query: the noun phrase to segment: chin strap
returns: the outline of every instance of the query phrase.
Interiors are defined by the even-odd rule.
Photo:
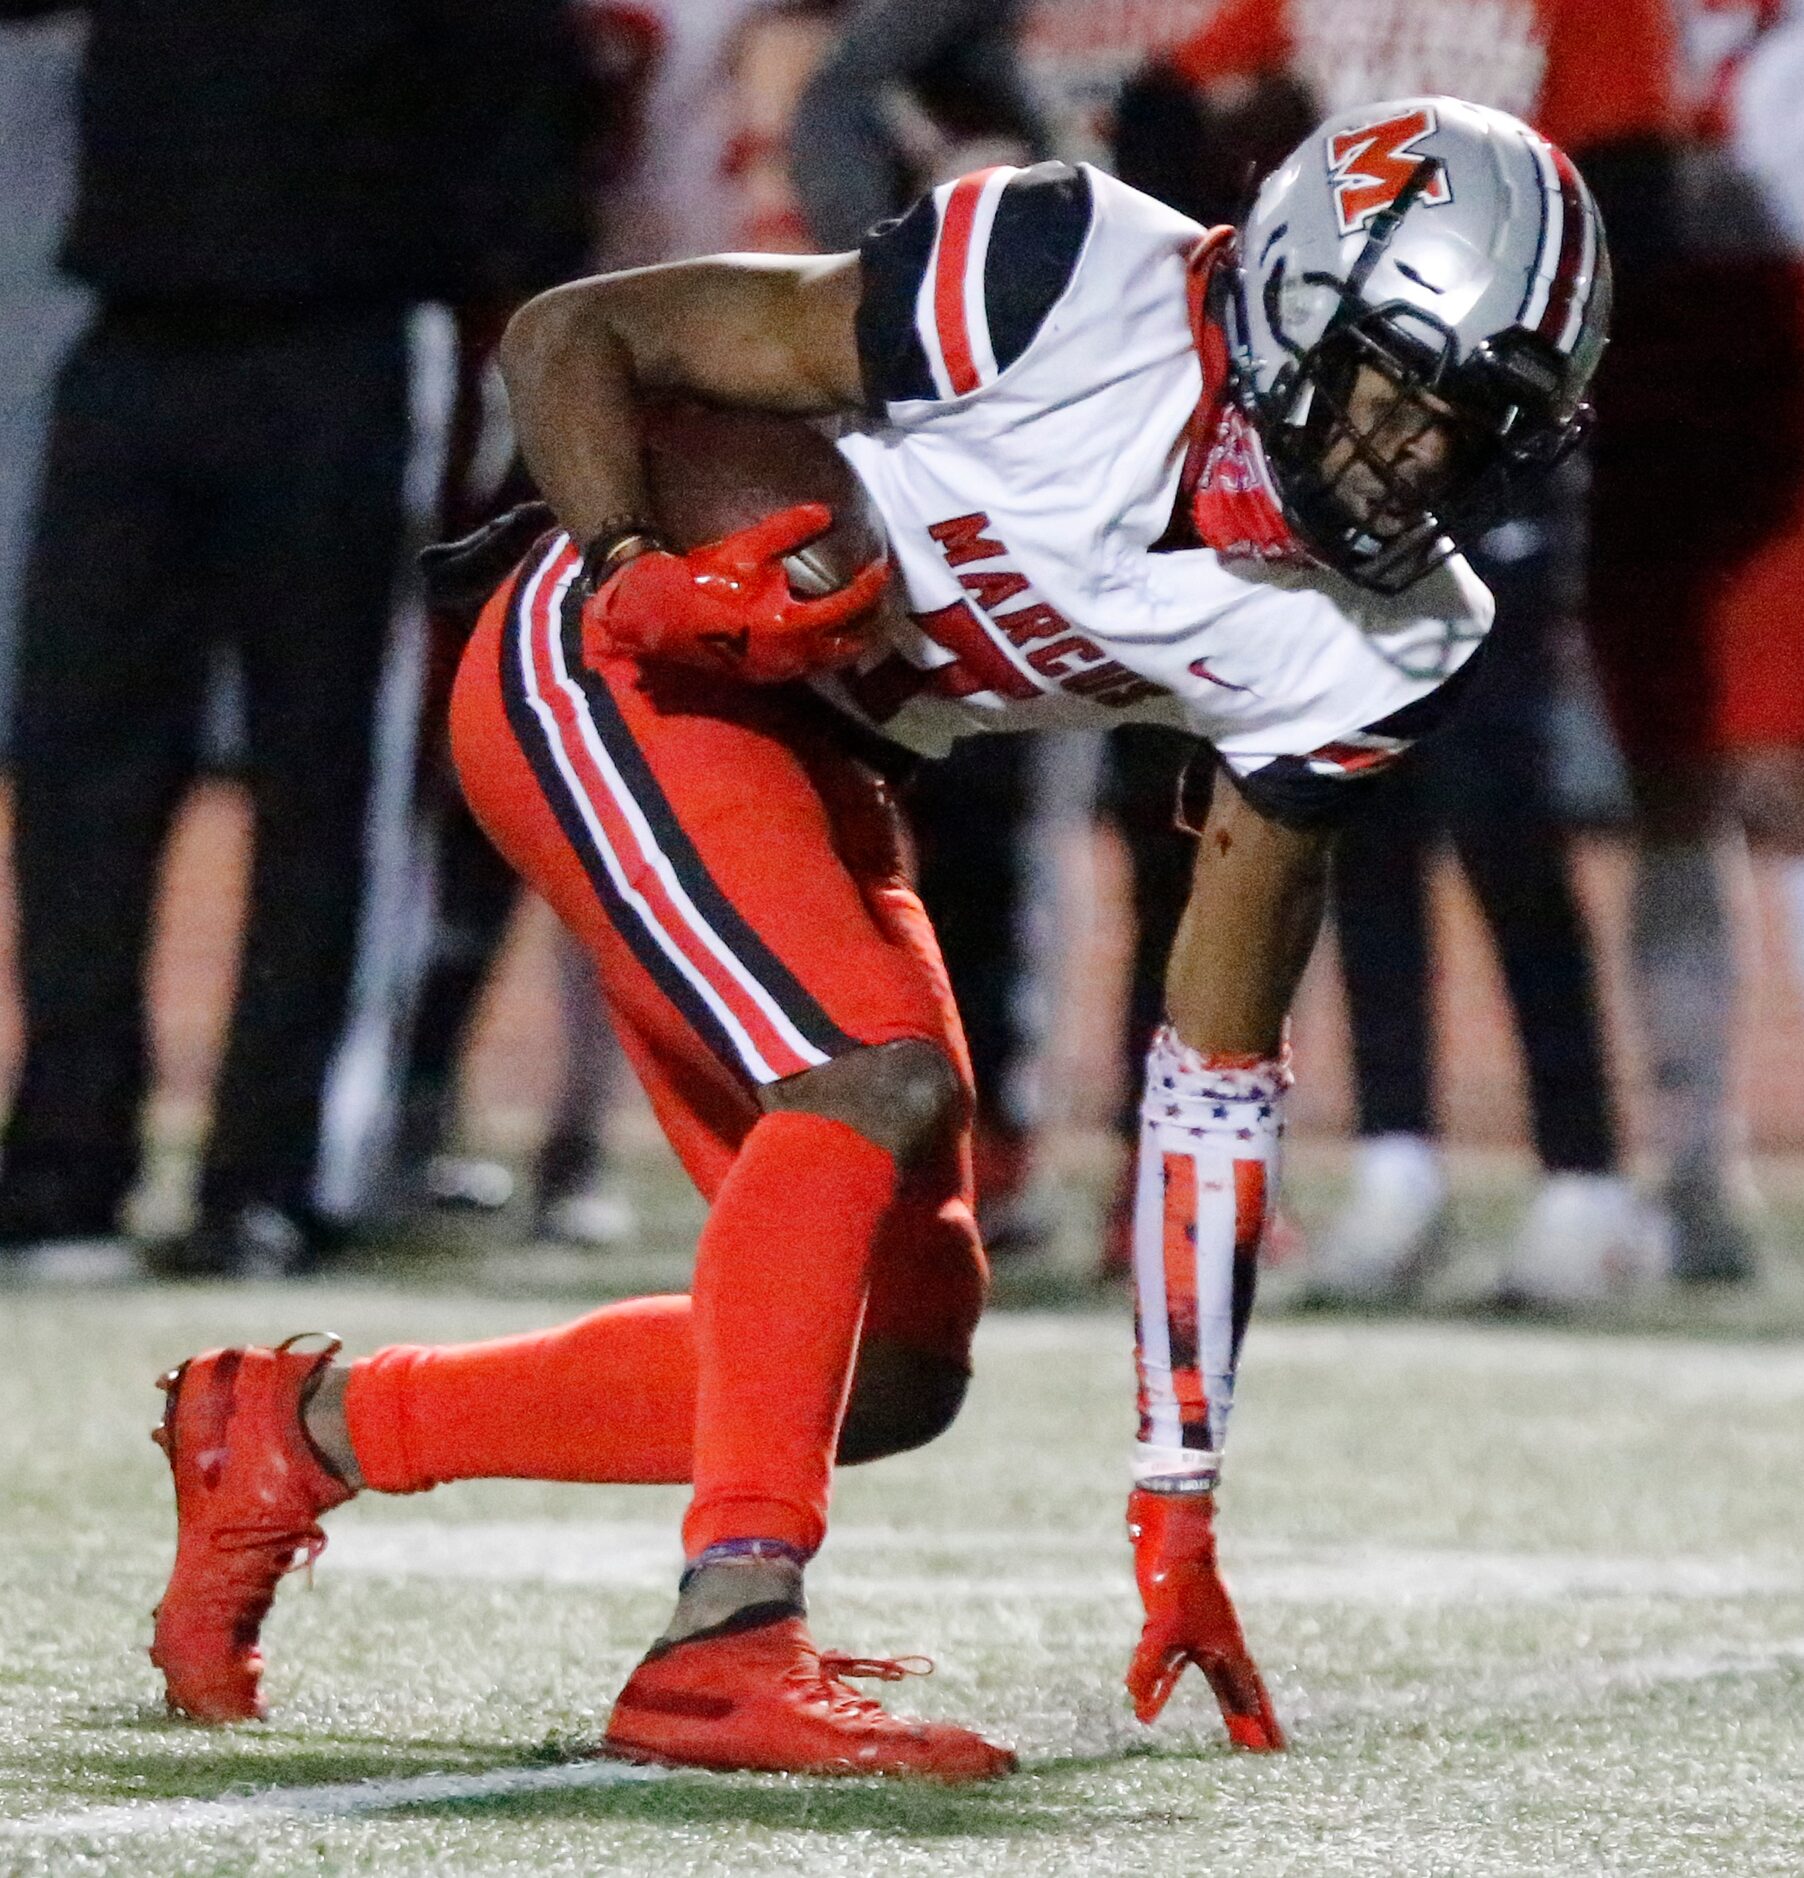
[[[1230,402],[1220,407],[1203,455],[1190,503],[1191,522],[1200,541],[1227,559],[1304,562],[1311,558],[1284,515],[1257,433],[1245,413]]]
[[[1198,543],[1229,559],[1308,561],[1309,555],[1287,521],[1254,425],[1232,397],[1228,339],[1211,304],[1222,267],[1233,265],[1237,237],[1231,227],[1211,229],[1193,249],[1188,262],[1188,294],[1191,328],[1203,374],[1203,392],[1190,424],[1186,458],[1180,482],[1179,517]]]

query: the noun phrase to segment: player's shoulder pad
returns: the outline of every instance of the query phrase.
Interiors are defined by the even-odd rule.
[[[888,404],[963,398],[992,383],[1024,354],[1071,282],[1097,211],[1089,172],[1054,160],[1023,169],[1000,166],[972,173],[935,189],[899,218],[877,226],[862,244],[863,284],[855,327],[867,402],[879,413]]]

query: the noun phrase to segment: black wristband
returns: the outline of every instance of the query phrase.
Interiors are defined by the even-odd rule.
[[[607,519],[585,545],[582,554],[582,580],[590,592],[597,590],[617,569],[616,557],[621,549],[633,541],[640,541],[649,549],[662,549],[664,545],[653,524],[642,516],[629,514]]]

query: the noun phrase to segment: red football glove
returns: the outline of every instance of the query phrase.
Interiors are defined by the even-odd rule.
[[[741,531],[681,554],[652,549],[626,562],[589,598],[584,610],[585,650],[590,654],[623,654],[722,671],[754,683],[782,682],[849,662],[862,647],[861,619],[878,601],[890,576],[887,558],[868,563],[842,588],[819,598],[798,598],[790,589],[783,558],[824,534],[833,523],[830,509],[812,502],[782,510]]]
[[[1212,1494],[1162,1494],[1135,1488],[1129,1497],[1128,1526],[1146,1621],[1125,1680],[1139,1720],[1149,1724],[1159,1715],[1187,1664],[1200,1668],[1215,1694],[1233,1745],[1252,1751],[1280,1751],[1287,1745],[1257,1668],[1250,1657],[1234,1608],[1216,1567]]]

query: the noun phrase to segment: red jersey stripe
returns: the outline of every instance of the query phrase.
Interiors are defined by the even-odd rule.
[[[938,340],[953,395],[964,395],[977,389],[980,381],[974,359],[966,313],[964,286],[978,204],[985,184],[996,165],[961,178],[953,187],[943,216],[935,272],[933,304]]]

